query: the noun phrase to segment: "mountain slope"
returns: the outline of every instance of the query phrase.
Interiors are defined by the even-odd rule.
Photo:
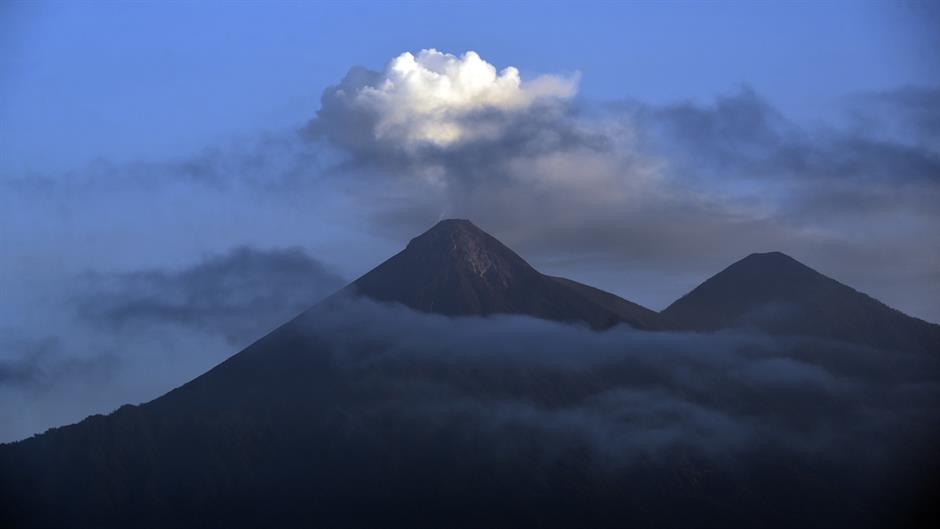
[[[523,314],[545,319],[568,322],[583,322],[596,329],[605,329],[621,322],[643,330],[659,328],[657,313],[616,296],[573,281],[542,275],[517,254],[493,237],[466,220],[451,219],[442,221],[423,234],[413,239],[406,248],[357,280],[346,290],[381,301],[400,303],[416,310],[454,316],[505,314]]]
[[[659,314],[642,306],[600,289],[565,278],[552,276],[547,276],[552,280],[560,284],[566,288],[601,306],[614,313],[620,321],[629,323],[633,327],[649,330],[663,328]]]
[[[822,274],[779,252],[750,254],[709,279],[669,306],[661,314],[671,327],[685,330],[708,331],[739,327],[757,328],[771,333],[803,335],[847,341],[882,349],[922,352],[940,352],[940,327],[909,316]]]

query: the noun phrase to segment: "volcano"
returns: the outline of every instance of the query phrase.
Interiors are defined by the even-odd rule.
[[[419,311],[454,316],[483,316],[497,314],[516,314],[563,322],[586,324],[595,329],[605,329],[618,324],[626,324],[637,329],[655,329],[660,327],[658,313],[617,296],[568,279],[547,276],[539,272],[511,249],[467,220],[451,219],[442,221],[423,234],[411,240],[405,249],[352,283],[344,292],[363,295],[378,301],[399,303]]]
[[[751,328],[777,335],[801,335],[856,343],[878,349],[940,353],[940,326],[906,315],[865,294],[824,275],[781,252],[752,253],[707,280],[664,310],[661,315],[671,328],[698,331],[713,331],[732,328]]]

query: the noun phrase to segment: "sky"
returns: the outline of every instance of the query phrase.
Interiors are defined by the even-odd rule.
[[[15,439],[128,402],[146,401],[197,375],[328,293],[372,268],[442,217],[466,217],[505,242],[544,272],[572,277],[659,311],[706,278],[751,252],[779,250],[908,314],[940,323],[940,87],[938,11],[930,2],[833,2],[806,3],[287,3],[219,3],[6,2],[0,5],[0,382],[0,441]]]

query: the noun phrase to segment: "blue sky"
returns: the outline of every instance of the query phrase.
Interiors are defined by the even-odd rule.
[[[198,375],[329,291],[376,266],[442,217],[467,217],[508,244],[542,271],[583,281],[659,310],[708,277],[751,252],[780,251],[910,314],[940,323],[940,180],[940,40],[934,32],[940,12],[932,2],[448,3],[75,2],[0,3],[0,425],[0,442],[158,395]]]
[[[121,160],[168,155],[199,148],[234,134],[303,123],[317,109],[320,90],[339,79],[352,64],[378,68],[399,52],[432,47],[453,53],[474,49],[495,65],[516,65],[525,74],[581,71],[581,97],[608,100],[630,97],[656,103],[688,98],[707,99],[743,84],[750,85],[785,111],[805,120],[822,118],[847,93],[936,83],[939,75],[924,6],[913,2],[834,2],[776,3],[744,2],[716,3],[529,3],[525,2],[457,3],[301,3],[203,2],[197,3],[7,2],[0,12],[2,56],[0,90],[1,143],[6,146],[1,166],[7,171],[65,170],[98,157]]]

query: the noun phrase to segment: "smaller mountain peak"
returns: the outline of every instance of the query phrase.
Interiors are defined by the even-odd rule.
[[[759,268],[769,272],[775,270],[800,269],[812,270],[796,259],[784,253],[777,251],[771,251],[769,252],[753,253],[733,264],[729,269],[754,268]]]
[[[864,294],[821,273],[781,252],[753,253],[736,262],[707,280],[665,309],[661,314],[672,327],[685,330],[710,331],[739,327],[754,328],[773,334],[808,336],[851,342],[882,349],[913,351],[936,351],[940,340],[940,328],[905,315]]]
[[[784,253],[779,251],[772,251],[768,252],[756,252],[749,255],[742,260],[763,260],[767,261],[772,260],[783,260],[794,261],[796,260]]]

